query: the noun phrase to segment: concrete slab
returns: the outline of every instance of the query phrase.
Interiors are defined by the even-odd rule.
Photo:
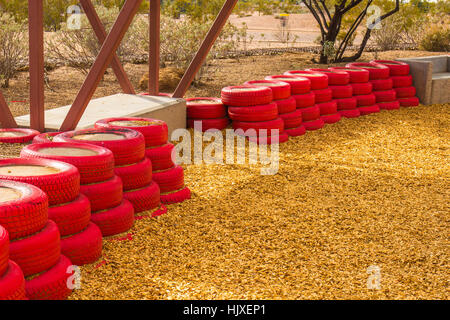
[[[93,127],[96,121],[101,119],[115,117],[144,117],[153,118],[165,121],[169,126],[169,136],[173,130],[180,128],[186,128],[186,101],[183,99],[155,96],[147,96],[124,94],[118,94],[91,100],[76,129],[83,129]],[[45,111],[45,126],[48,131],[58,131],[71,106],[70,105]],[[30,123],[30,115],[16,117],[17,124],[22,127],[29,127]]]

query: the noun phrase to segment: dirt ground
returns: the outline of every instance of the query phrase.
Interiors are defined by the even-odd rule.
[[[261,79],[268,75],[272,75],[282,73],[288,70],[324,66],[315,64],[311,60],[317,56],[310,53],[285,53],[280,55],[268,56],[255,56],[236,59],[222,59],[213,61],[207,69],[205,76],[196,86],[192,86],[188,92],[186,97],[205,96],[219,97],[221,89],[225,86],[241,84],[249,80]],[[49,85],[45,90],[45,105],[47,109],[68,105],[72,103],[85,78],[83,74],[70,67],[62,67],[48,72]],[[29,114],[29,78],[27,72],[22,72],[12,79],[9,88],[2,91],[9,104],[14,116]],[[111,69],[110,68],[95,93],[94,98],[105,96],[121,92],[120,88]],[[148,71],[148,65],[143,65],[126,64],[125,69],[133,85],[137,89],[142,75]],[[388,51],[377,54],[379,59],[394,59],[400,57],[425,56],[431,52],[421,51]],[[375,53],[364,53],[360,61],[369,61],[376,57]],[[432,53],[436,54],[447,54],[445,53]]]

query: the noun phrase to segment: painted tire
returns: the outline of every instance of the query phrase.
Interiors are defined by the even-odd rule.
[[[6,271],[0,275],[0,300],[26,300],[27,298],[25,292],[25,279],[22,271],[18,265],[9,259]]]
[[[358,68],[362,68],[368,71],[369,71],[369,80],[385,79],[389,78],[390,74],[390,69],[386,66],[374,63],[353,62],[346,65],[346,67],[351,68],[356,67]]]
[[[406,63],[400,62],[401,61],[381,60],[374,60],[370,62],[384,65],[390,69],[390,75],[393,76],[405,76],[409,74],[410,70],[410,66]]]
[[[278,109],[278,113],[281,114],[287,113],[295,111],[297,107],[297,103],[295,98],[294,97],[290,97],[290,98],[284,100],[280,100],[274,101],[277,105]]]
[[[306,71],[318,72],[321,73],[325,74],[328,78],[328,85],[331,86],[337,86],[346,85],[350,83],[350,75],[346,72],[328,69],[314,68],[310,68],[312,69],[306,69]]]
[[[170,193],[167,193],[161,194],[161,202],[165,204],[171,204],[180,203],[186,200],[191,199],[191,193],[190,189],[186,187],[178,191]]]
[[[129,191],[124,193],[124,198],[132,204],[134,208],[135,214],[154,209],[160,206],[161,201],[160,194],[160,189],[157,183],[153,182],[148,186],[140,189]]]
[[[354,96],[359,95],[366,95],[372,93],[373,89],[372,83],[368,82],[364,82],[366,83],[353,83],[351,84]]]
[[[416,88],[412,86],[408,87],[402,87],[394,88],[394,90],[396,93],[396,97],[397,99],[404,98],[410,98],[415,96],[416,94]]]
[[[280,115],[280,118],[282,118],[284,122],[284,128],[287,129],[297,128],[297,127],[301,126],[302,122],[302,113],[300,109],[297,109],[297,110],[291,113],[288,113]]]
[[[102,251],[102,234],[98,226],[91,222],[90,222],[85,229],[78,233],[61,239],[61,253],[67,257],[75,265],[80,266],[93,263],[100,258]]]
[[[376,99],[376,103],[385,102],[390,102],[396,100],[396,90],[395,92],[392,88],[391,90],[381,91],[374,91],[373,94],[375,95]]]
[[[29,236],[43,229],[47,223],[48,217],[48,197],[42,190],[32,185],[5,180],[0,180],[0,188],[10,188],[15,192],[20,194],[20,198],[0,203],[0,225],[4,227],[8,232],[10,241],[20,238]]]
[[[360,112],[361,116],[368,115],[373,113],[377,113],[380,112],[380,109],[378,105],[371,105],[373,106],[369,106],[359,107],[358,109]]]
[[[332,90],[332,98],[335,99],[351,98],[353,94],[353,89],[351,85],[342,85],[338,86],[332,86],[328,87]]]
[[[375,91],[382,91],[389,90],[393,88],[393,82],[391,78],[387,78],[389,79],[385,79],[371,80],[370,82],[372,85],[372,90]]]
[[[145,147],[149,147],[161,145],[167,143],[168,139],[168,126],[164,121],[156,119],[136,117],[126,117],[124,118],[110,118],[101,120],[96,122],[95,127],[100,129],[102,128],[123,129],[134,130],[140,132],[144,137],[145,143]],[[128,126],[124,124],[128,122],[135,122],[135,126]]]
[[[304,126],[302,125],[296,128],[286,129],[285,131],[288,136],[292,137],[296,137],[304,135],[306,132],[306,130]]]
[[[186,99],[187,103],[187,117],[193,119],[210,119],[221,118],[226,117],[227,108],[224,105],[220,99],[216,98],[204,97],[206,98],[194,98]]]
[[[229,119],[225,117],[226,118],[212,119],[188,119],[187,124],[189,128],[194,128],[195,130],[195,122],[200,122],[202,126],[202,132],[205,132],[209,130],[221,130],[225,129],[228,125],[229,123]]]
[[[143,135],[139,132],[134,130],[123,128],[96,128],[92,129],[88,129],[63,133],[54,137],[54,142],[63,142],[80,143],[80,142],[104,147],[108,149],[113,153],[116,166],[131,164],[141,161],[145,155],[145,140]],[[108,134],[122,137],[118,140],[93,140],[77,139],[76,137],[93,135],[95,134]]]
[[[398,101],[402,107],[407,107],[418,106],[420,103],[418,98],[416,97],[412,97],[408,98],[404,98],[398,99]]]
[[[356,97],[358,107],[371,106],[375,104],[376,102],[376,98],[374,94],[373,93],[366,95],[354,96],[355,99]]]
[[[324,127],[325,124],[323,120],[319,118],[319,119],[314,120],[310,121],[303,122],[303,124],[306,130],[311,131],[318,130]]]
[[[91,207],[90,202],[88,198],[81,193],[78,198],[71,202],[62,205],[50,207],[48,210],[48,218],[56,223],[60,232],[61,236],[65,236],[73,234],[80,232],[87,227],[90,221],[91,215]]]
[[[335,101],[337,104],[337,109],[338,111],[345,110],[352,110],[357,108],[357,99],[354,97],[351,98],[337,99]]]
[[[146,157],[140,162],[132,165],[116,167],[114,170],[114,173],[121,178],[123,185],[123,189],[124,191],[136,189],[141,188],[151,183],[152,179],[152,164],[149,158]]]
[[[60,255],[60,235],[57,224],[49,219],[47,225],[40,232],[28,237],[13,241],[10,244],[10,259],[17,263],[22,270],[25,276],[36,274],[47,270],[56,264]]]
[[[91,218],[92,222],[96,224],[100,229],[103,237],[115,235],[125,232],[131,229],[133,225],[135,220],[134,215],[134,209],[132,204],[128,200],[124,199],[122,203],[118,206],[114,208],[107,210],[93,213]]]
[[[318,105],[315,105],[311,107],[303,108],[299,109],[302,113],[303,122],[316,120],[320,118],[320,109]]]
[[[32,129],[10,128],[0,128],[0,143],[25,143],[31,141],[36,136],[40,134],[38,131]]]
[[[332,90],[329,88],[327,88],[325,89],[314,90],[312,91],[315,95],[315,100],[316,104],[319,103],[327,102],[332,100],[333,96],[332,94]]]
[[[315,72],[311,71],[299,70],[291,70],[293,71],[288,71],[284,74],[293,76],[302,77],[309,79],[311,83],[310,88],[311,86],[311,90],[317,90],[324,89],[328,87],[328,77],[322,73]]]
[[[162,146],[151,148],[146,149],[146,156],[150,159],[152,163],[152,167],[153,171],[156,171],[168,169],[174,166],[172,159],[172,153],[175,148],[173,144],[169,143]]]
[[[297,108],[301,108],[310,107],[315,105],[316,101],[315,93],[314,92],[310,92],[305,94],[299,95],[297,95],[291,96],[295,99]]]
[[[0,225],[0,276],[4,274],[4,273],[8,267],[9,255],[9,238],[8,233],[6,229]]]
[[[361,116],[359,109],[355,108],[357,109],[341,110],[337,112],[343,117],[348,118],[356,118]]]
[[[21,157],[28,159],[47,159],[65,162],[70,164],[76,167],[80,174],[80,184],[86,184],[95,183],[111,179],[114,175],[114,156],[110,150],[99,146],[80,143],[51,142],[51,143],[34,144],[24,147],[21,152]],[[62,155],[67,148],[81,149],[82,151],[94,153],[84,156]],[[41,150],[50,148],[61,149],[60,155],[52,155],[44,153]]]
[[[153,177],[153,181],[158,184],[161,193],[170,192],[181,189],[184,185],[184,171],[182,167],[178,166],[174,166],[173,168],[166,170],[154,172]]]
[[[393,88],[404,87],[408,87],[413,85],[413,79],[411,75],[406,75],[408,76],[392,76],[391,79],[393,82]]]
[[[301,77],[294,76],[280,75],[275,75],[273,76],[269,76],[265,78],[266,80],[277,81],[282,81],[287,83],[290,84],[291,88],[291,95],[293,95],[304,94],[310,92],[311,88],[311,83],[308,79]]]
[[[400,104],[399,101],[391,101],[393,102],[388,102],[378,103],[377,105],[379,106],[380,110],[395,110],[400,108]]]
[[[252,122],[263,121],[275,120],[278,116],[278,107],[276,103],[269,103],[271,104],[257,106],[247,107],[229,107],[228,112],[229,116],[232,120],[241,121],[248,121]]]
[[[351,84],[358,83],[367,83],[369,80],[369,71],[366,70],[361,68],[357,68],[337,67],[333,67],[328,69],[335,71],[343,71],[348,73],[350,77],[350,82]]]
[[[123,185],[120,177],[115,176],[111,179],[100,183],[84,185],[81,186],[81,193],[86,196],[89,200],[91,204],[91,208],[92,212],[104,210],[118,206],[122,202],[123,194]]]
[[[273,94],[271,89],[267,87],[245,85],[243,86],[232,86],[223,88],[221,92],[221,98],[223,103],[228,106],[246,106],[261,105],[271,103],[273,99]]]
[[[255,80],[253,81],[248,81],[244,83],[244,85],[265,86],[271,88],[273,96],[273,100],[279,100],[288,99],[291,95],[291,85],[288,83],[283,81],[269,80]]]
[[[282,133],[284,130],[284,122],[281,118],[277,118],[277,119],[269,121],[257,122],[253,122],[233,121],[233,129],[236,130],[240,129],[247,133],[247,134],[259,136],[261,134],[265,134],[266,131],[268,136],[272,135],[272,130],[278,130],[279,133]],[[256,130],[256,132],[246,131],[250,129]],[[264,129],[265,131],[260,131]]]
[[[334,113],[336,114],[333,114],[321,116],[321,119],[327,124],[333,124],[339,122],[341,119],[341,115],[338,113]]]
[[[32,142],[33,144],[42,143],[48,143],[52,142],[54,137],[57,135],[61,134],[63,132],[51,132],[49,133],[43,133],[38,135],[34,137]]]
[[[323,116],[328,115],[332,115],[337,113],[337,104],[335,101],[331,101],[329,102],[328,102],[317,104],[320,110],[320,115]]]
[[[41,189],[48,195],[49,205],[55,205],[69,202],[74,200],[78,195],[80,191],[80,175],[78,169],[72,165],[64,162],[46,159],[33,159],[13,158],[9,159],[0,160],[0,170],[2,167],[21,166],[37,166],[49,168],[57,172],[51,174],[28,176],[19,176],[9,175],[5,173],[0,174],[0,179],[9,180],[31,184]]]

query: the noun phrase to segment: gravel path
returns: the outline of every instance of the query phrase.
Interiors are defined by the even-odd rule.
[[[388,111],[355,119],[347,119],[281,145],[279,175],[261,176],[258,166],[240,165],[227,166],[213,165],[190,165],[186,167],[186,181],[193,193],[193,198],[185,203],[170,206],[168,214],[159,218],[141,220],[136,223],[131,241],[105,241],[103,263],[82,267],[82,289],[72,294],[71,299],[382,299],[448,299],[449,263],[448,259],[449,197],[450,168],[448,163],[450,130],[448,104]],[[370,266],[380,267],[381,287],[378,291],[367,289],[368,270]]]

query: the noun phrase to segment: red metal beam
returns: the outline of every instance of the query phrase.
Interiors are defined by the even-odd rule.
[[[218,15],[214,23],[205,38],[201,45],[199,50],[193,59],[187,70],[175,91],[173,97],[177,98],[181,98],[185,95],[193,80],[195,76],[198,72],[204,62],[214,43],[217,39],[224,26],[232,12],[238,0],[227,0]]]
[[[106,38],[100,51],[95,61],[73,103],[60,129],[62,131],[66,131],[75,129],[101,80],[101,79],[107,68],[111,63],[114,54],[123,38],[131,23],[133,18],[138,10],[142,0],[127,0],[119,14],[119,15],[110,32]]]
[[[13,116],[1,91],[0,92],[0,123],[3,128],[13,128],[17,127],[17,124]]]
[[[28,0],[29,32],[29,64],[30,86],[30,127],[41,132],[45,131],[44,106],[44,68],[43,27],[43,0]]]
[[[90,0],[80,0],[80,4],[81,4],[88,19],[100,44],[103,44],[107,36],[106,31],[98,15],[95,10],[95,8]],[[135,94],[135,91],[131,82],[127,76],[125,71],[121,63],[119,58],[116,53],[114,53],[111,66],[115,74],[124,93],[131,94]]]
[[[148,93],[155,96],[159,94],[159,77],[160,55],[160,0],[150,0],[149,27],[149,40],[150,38],[149,47],[149,74]]]

